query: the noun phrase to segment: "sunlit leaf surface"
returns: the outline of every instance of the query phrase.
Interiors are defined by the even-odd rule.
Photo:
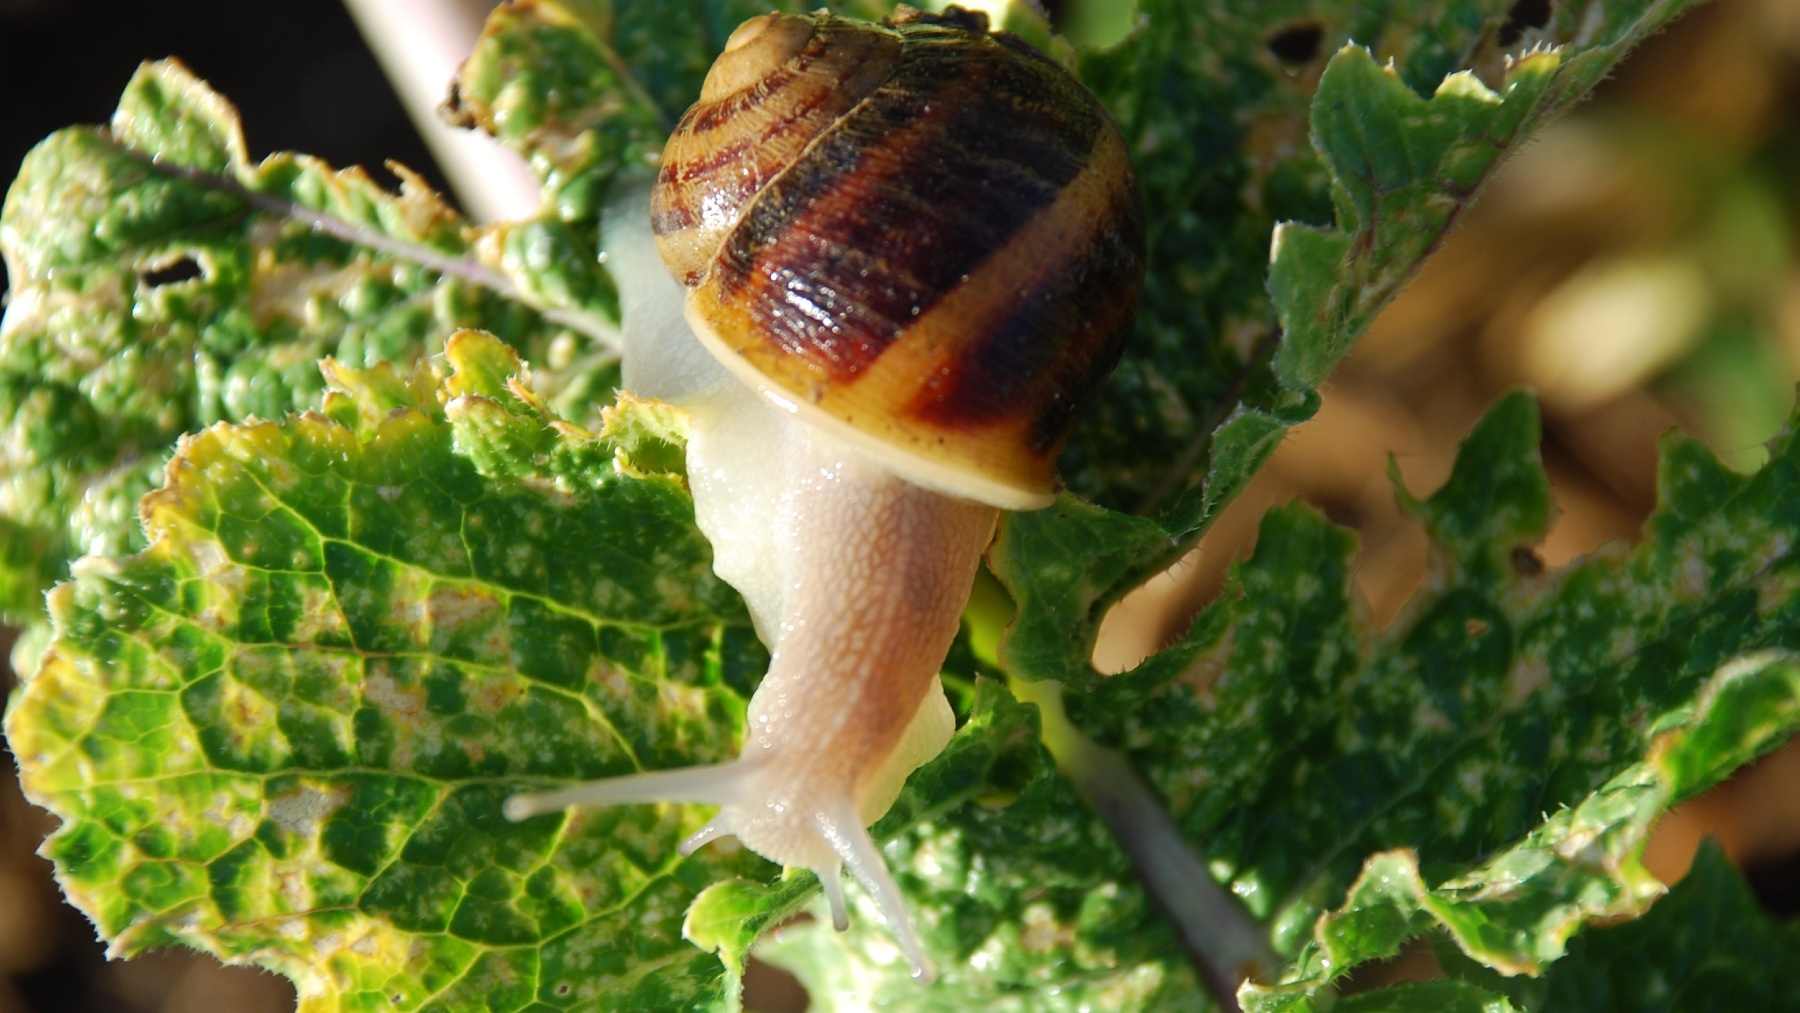
[[[1649,952],[1671,985],[1707,981],[1712,934],[1669,927],[1743,909],[1743,897],[1661,893],[1637,859],[1658,816],[1790,735],[1800,718],[1793,546],[1800,535],[1800,451],[1790,430],[1756,475],[1736,475],[1684,438],[1664,445],[1660,506],[1639,544],[1546,572],[1533,553],[1553,515],[1532,399],[1505,398],[1470,435],[1449,483],[1424,498],[1397,491],[1434,544],[1434,576],[1390,630],[1370,630],[1351,591],[1355,538],[1302,506],[1270,511],[1252,556],[1182,639],[1127,674],[1103,679],[1089,663],[1098,618],[1117,597],[1184,552],[1319,401],[1318,388],[1467,207],[1496,164],[1688,4],[1675,0],[1555,4],[1547,25],[1500,46],[1510,3],[1141,3],[1131,32],[1106,51],[1053,45],[1119,119],[1143,185],[1153,265],[1132,347],[1063,461],[1069,493],[1049,510],[1008,518],[946,675],[962,727],[875,828],[943,976],[929,989],[912,981],[872,909],[843,937],[802,919],[817,885],[727,845],[682,860],[674,844],[706,816],[696,807],[629,806],[505,823],[497,807],[512,790],[732,757],[765,654],[695,528],[681,472],[682,416],[658,403],[613,394],[616,294],[601,261],[600,211],[614,176],[650,163],[731,29],[757,5],[709,0],[675,15],[645,0],[524,0],[499,9],[459,80],[450,113],[524,152],[545,184],[538,216],[474,231],[409,178],[399,194],[296,155],[248,158],[231,108],[173,62],[144,68],[109,126],[59,131],[28,158],[0,216],[0,237],[16,287],[0,331],[0,609],[27,620],[50,585],[48,647],[6,719],[28,793],[64,820],[47,847],[65,890],[121,955],[176,942],[290,975],[307,1010],[729,1009],[752,943],[808,983],[814,1009],[1199,1010],[1215,1008],[1169,867],[1217,881],[1273,963],[1238,998],[1255,1010],[1529,1010],[1604,995],[1595,1008],[1657,1008],[1650,984],[1621,970]],[[1339,977],[1425,933],[1439,942],[1450,978],[1336,998]],[[1167,839],[1119,840],[1116,803],[1152,808]],[[1741,977],[1782,962],[1780,943],[1741,947]],[[1704,860],[1695,877],[1732,886]]]

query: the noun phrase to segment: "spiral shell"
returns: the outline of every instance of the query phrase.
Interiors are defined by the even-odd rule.
[[[724,365],[795,410],[871,451],[904,477],[943,492],[1009,509],[1044,507],[1056,491],[1055,459],[1070,429],[1120,355],[1142,284],[1145,241],[1139,196],[1121,135],[1099,102],[1059,66],[1010,34],[987,32],[985,17],[952,9],[945,16],[908,12],[878,26],[834,17],[770,14],[737,29],[666,149],[652,201],[652,226],[665,262],[688,287],[686,318]]]

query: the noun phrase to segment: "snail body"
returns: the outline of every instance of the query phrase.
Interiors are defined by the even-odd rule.
[[[972,14],[924,15],[905,9],[881,26],[818,15],[763,15],[737,29],[666,148],[654,190],[615,197],[603,223],[608,263],[622,295],[625,388],[681,406],[689,415],[688,475],[698,524],[715,548],[715,571],[743,594],[772,663],[749,704],[746,745],[732,763],[634,775],[508,801],[513,819],[577,804],[683,801],[722,807],[682,852],[728,834],[769,859],[817,873],[840,929],[848,922],[839,877],[846,868],[874,898],[918,977],[932,973],[896,886],[866,828],[889,809],[908,774],[942,750],[955,726],[938,677],[1000,510],[1047,506],[1055,493],[1054,460],[1074,422],[1120,354],[1144,271],[1141,211],[1122,139],[1101,106],[1056,64]]]

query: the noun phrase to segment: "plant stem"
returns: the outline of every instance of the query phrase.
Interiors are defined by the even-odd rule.
[[[527,218],[536,213],[542,190],[522,158],[482,133],[450,127],[436,113],[460,65],[473,49],[493,0],[343,0],[419,132],[472,221],[486,222]]]
[[[1041,738],[1062,773],[1086,802],[1093,806],[1129,856],[1150,897],[1174,924],[1185,952],[1211,994],[1228,1012],[1240,1010],[1235,994],[1245,980],[1266,975],[1280,965],[1264,929],[1229,892],[1215,882],[1183,840],[1165,808],[1121,755],[1094,742],[1073,725],[1063,708],[1061,683],[1008,679],[1016,698],[1038,706],[1042,723]]]

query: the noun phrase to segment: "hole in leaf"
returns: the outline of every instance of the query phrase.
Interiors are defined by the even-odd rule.
[[[747,961],[743,981],[743,1005],[745,1009],[770,1010],[804,1010],[810,1006],[810,997],[798,978],[786,970],[763,962],[753,956]]]
[[[1532,548],[1524,546],[1515,546],[1511,552],[1511,562],[1514,572],[1522,576],[1533,577],[1542,574],[1545,569],[1545,561]]]
[[[1340,526],[1355,529],[1364,528],[1369,519],[1358,503],[1352,500],[1332,497],[1320,502],[1319,507],[1329,520]]]
[[[466,106],[460,92],[460,80],[453,79],[450,83],[448,95],[439,107],[439,116],[451,126],[466,129],[475,129],[478,125],[473,110]]]
[[[1404,945],[1397,955],[1384,959],[1367,962],[1355,968],[1340,984],[1341,995],[1349,996],[1403,984],[1444,978],[1445,973],[1431,949],[1429,942],[1422,938],[1416,937]]]
[[[1289,66],[1303,66],[1313,61],[1318,54],[1324,37],[1323,25],[1315,23],[1302,23],[1285,27],[1269,38],[1267,48],[1276,59]]]
[[[1497,32],[1495,38],[1496,44],[1502,48],[1510,47],[1518,42],[1527,29],[1542,28],[1548,24],[1551,11],[1551,0],[1516,0],[1508,14],[1507,20]]]
[[[557,985],[554,990],[555,994],[559,996],[565,996],[570,994],[572,990],[572,986],[565,982]]]
[[[1766,912],[1777,917],[1788,918],[1800,911],[1800,851],[1786,855],[1759,858],[1745,864],[1743,872],[1753,894]]]
[[[402,178],[392,170],[389,164],[377,165],[366,165],[360,166],[374,184],[386,192],[396,194],[400,192],[403,182]]]
[[[144,283],[153,288],[175,284],[203,277],[204,273],[198,261],[193,256],[183,255],[165,264],[145,270],[142,275]]]

